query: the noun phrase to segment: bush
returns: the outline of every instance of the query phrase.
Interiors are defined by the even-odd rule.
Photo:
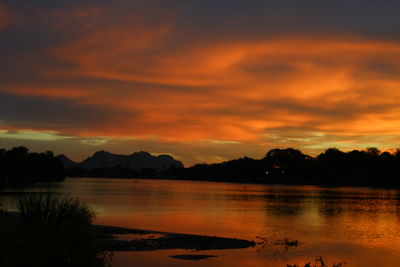
[[[83,227],[91,225],[92,221],[96,214],[87,206],[83,204],[76,198],[72,198],[68,196],[62,196],[50,193],[40,193],[38,194],[30,194],[19,199],[17,207],[20,214],[21,222],[27,225],[47,228],[58,227]]]
[[[107,255],[100,251],[98,242],[91,226],[92,221],[96,214],[87,206],[75,198],[68,196],[63,196],[52,193],[39,193],[37,194],[31,194],[20,198],[17,207],[19,212],[14,214],[5,212],[5,216],[0,216],[0,266],[17,267],[22,266],[39,267],[103,267],[107,265]]]

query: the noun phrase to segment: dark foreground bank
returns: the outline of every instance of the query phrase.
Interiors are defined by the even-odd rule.
[[[21,266],[39,266],[43,267],[52,266],[64,266],[107,267],[112,265],[112,252],[131,251],[148,251],[170,249],[183,249],[193,251],[248,248],[256,246],[255,242],[241,239],[199,235],[173,233],[98,225],[87,225],[83,227],[76,224],[67,226],[63,223],[51,226],[42,223],[26,225],[22,213],[1,211],[0,216],[0,236],[1,240],[0,249],[0,266],[16,267]],[[212,257],[212,255],[174,255],[177,259],[192,260],[198,260]]]

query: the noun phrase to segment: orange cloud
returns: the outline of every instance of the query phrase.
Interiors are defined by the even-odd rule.
[[[361,73],[365,76],[364,68],[375,61],[386,61],[396,67],[400,50],[398,43],[363,39],[348,39],[341,37],[326,39],[294,37],[253,42],[244,41],[229,43],[222,40],[208,46],[188,45],[182,49],[170,50],[156,55],[151,52],[165,46],[173,31],[170,25],[147,28],[139,23],[135,29],[106,29],[97,31],[74,41],[72,45],[66,44],[54,51],[62,58],[78,64],[74,74],[124,82],[124,89],[111,87],[98,86],[89,97],[80,100],[85,103],[135,112],[141,115],[134,118],[120,118],[128,124],[110,123],[88,131],[85,136],[100,131],[106,135],[127,136],[155,135],[168,139],[221,139],[247,141],[261,140],[269,128],[308,125],[327,132],[339,134],[368,134],[375,131],[365,131],[371,121],[368,116],[384,115],[388,112],[393,112],[398,98],[400,81],[396,78],[381,77],[375,73],[361,80],[356,77]],[[380,130],[392,134],[398,120],[390,120],[380,124]],[[375,98],[371,99],[371,91],[375,91]]]
[[[400,141],[392,136],[400,135],[399,125],[400,109],[398,103],[400,96],[400,42],[381,39],[339,34],[328,37],[315,34],[301,35],[281,35],[277,37],[253,38],[242,36],[236,38],[217,37],[213,41],[182,36],[181,26],[173,12],[162,14],[154,21],[141,14],[126,14],[110,19],[112,11],[99,7],[91,7],[81,10],[53,11],[45,17],[49,20],[57,22],[51,27],[67,31],[67,38],[51,44],[32,69],[36,70],[33,81],[22,83],[7,83],[0,91],[19,96],[68,101],[72,108],[88,107],[99,111],[99,117],[93,116],[75,128],[61,125],[35,124],[34,118],[26,124],[27,129],[55,130],[61,134],[86,138],[95,137],[156,139],[160,142],[182,143],[218,141],[213,146],[217,146],[226,141],[236,141],[238,145],[279,146],[293,146],[313,149],[336,145],[349,147],[357,145],[366,146],[376,141],[376,145],[392,147],[392,142]],[[10,122],[7,127],[23,127],[24,122],[19,122],[14,125]],[[228,158],[224,155],[211,155],[207,158]],[[5,9],[0,5],[0,15]]]

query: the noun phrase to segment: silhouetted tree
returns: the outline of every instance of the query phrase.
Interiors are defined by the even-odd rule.
[[[25,147],[14,147],[10,150],[0,149],[0,186],[13,185],[11,186],[21,185],[29,182],[44,181],[59,181],[65,179],[64,168],[60,159],[55,158],[52,152],[48,151],[44,153],[29,153],[29,150]]]
[[[304,154],[299,150],[291,148],[287,148],[285,149],[275,149],[271,150],[267,153],[263,159],[267,168],[268,175],[270,175],[273,177],[285,177],[288,179],[304,180],[308,178],[311,178],[313,165],[313,157]]]

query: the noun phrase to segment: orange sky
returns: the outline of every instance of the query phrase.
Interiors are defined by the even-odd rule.
[[[393,26],[400,25],[400,19],[391,18],[390,6],[368,6],[358,13],[335,6],[337,10],[330,11],[310,0],[302,7],[280,5],[277,1],[272,9],[261,9],[259,1],[239,4],[226,1],[221,6],[207,1],[201,4],[190,1],[184,4],[177,1],[155,1],[151,4],[140,1],[120,1],[111,4],[73,1],[68,7],[60,3],[42,5],[16,4],[10,1],[0,5],[0,30],[2,53],[0,99],[0,146],[7,147],[22,144],[39,151],[50,149],[58,153],[64,153],[76,160],[81,160],[96,150],[105,149],[115,153],[131,153],[138,150],[144,150],[154,153],[170,153],[188,165],[197,162],[216,162],[243,156],[261,157],[270,149],[277,147],[296,147],[307,153],[315,154],[330,146],[346,150],[376,146],[382,149],[393,149],[400,145],[400,40]],[[386,17],[378,17],[380,10],[383,15],[386,7]],[[362,23],[368,16],[371,24]],[[374,19],[370,14],[378,14]]]

